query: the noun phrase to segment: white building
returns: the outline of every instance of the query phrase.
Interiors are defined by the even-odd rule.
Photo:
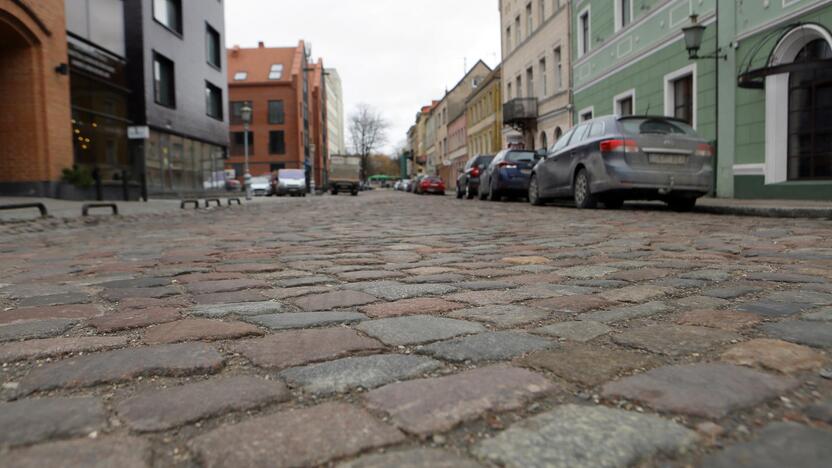
[[[347,150],[345,142],[345,122],[342,83],[339,75],[336,69],[329,67],[326,72],[327,108],[328,154],[346,154]]]

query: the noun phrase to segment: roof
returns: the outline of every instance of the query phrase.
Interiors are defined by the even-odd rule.
[[[304,46],[304,42],[300,41],[298,45],[293,47],[268,48],[261,42],[258,48],[240,48],[236,46],[227,51],[228,75],[228,82],[231,87],[237,84],[250,84],[255,83],[264,84],[287,83],[291,82],[292,76],[300,71]],[[268,79],[274,65],[282,66],[282,71],[279,79]],[[248,74],[244,80],[236,80],[235,76],[240,72],[244,72]]]

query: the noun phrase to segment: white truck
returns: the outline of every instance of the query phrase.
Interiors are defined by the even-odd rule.
[[[353,196],[357,196],[359,191],[360,183],[361,157],[348,155],[332,155],[330,158],[329,183],[329,188],[332,195],[336,195],[340,192],[348,192]]]

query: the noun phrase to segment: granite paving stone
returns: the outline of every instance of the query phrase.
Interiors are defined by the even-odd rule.
[[[330,284],[336,284],[338,281],[331,277],[319,275],[315,275],[311,276],[305,276],[294,278],[284,279],[276,282],[275,285],[282,288],[286,288],[303,287]]]
[[[104,428],[108,422],[103,404],[96,398],[48,398],[23,400],[0,404],[0,425],[3,429],[0,433],[0,447],[11,447],[32,444],[50,440],[86,436],[90,433]]]
[[[748,312],[744,312],[732,310],[691,310],[681,314],[677,320],[678,324],[715,328],[730,331],[736,331],[750,327],[759,324],[762,320],[758,315]]]
[[[20,381],[19,396],[24,396],[36,391],[43,391],[62,388],[81,388],[107,383],[116,383],[146,376],[182,376],[214,373],[221,369],[224,363],[222,356],[213,348],[204,343],[186,343],[148,347],[130,348],[75,357],[51,363],[35,369]]]
[[[478,462],[464,456],[445,450],[434,448],[418,448],[386,453],[366,455],[355,460],[338,464],[336,468],[465,468],[483,468]]]
[[[546,319],[550,316],[549,312],[534,308],[520,305],[495,305],[472,308],[468,308],[454,311],[446,315],[449,317],[467,320],[473,320],[490,323],[498,327],[505,328],[523,325]]]
[[[16,323],[5,325],[0,325],[0,342],[25,339],[53,337],[62,334],[74,326],[79,321],[70,319],[55,319],[51,320],[41,320]]]
[[[674,291],[674,288],[661,286],[645,285],[636,285],[607,291],[600,293],[600,297],[609,301],[616,302],[623,302],[638,303],[662,297]]]
[[[575,314],[610,307],[618,304],[597,296],[589,295],[570,295],[532,301],[528,305],[544,310],[555,313]]]
[[[737,298],[754,293],[758,292],[760,289],[752,286],[724,286],[726,287],[714,288],[703,291],[701,294],[705,296],[728,300]]]
[[[717,309],[722,307],[726,307],[730,305],[730,301],[723,299],[701,295],[692,295],[673,301],[673,304],[677,307],[683,309]]]
[[[191,440],[189,447],[195,452],[206,468],[234,466],[301,466],[320,465],[332,460],[350,456],[373,448],[386,446],[402,442],[406,438],[399,431],[377,420],[364,410],[344,403],[326,403],[309,408],[290,410],[247,420],[241,423],[223,426]]]
[[[518,364],[527,367],[549,371],[564,379],[587,386],[595,386],[613,379],[623,372],[627,372],[637,369],[645,369],[655,367],[660,363],[657,359],[648,355],[631,351],[596,348],[587,345],[568,346],[562,349],[536,352],[518,360]]]
[[[395,271],[381,270],[369,270],[365,271],[359,271],[347,272],[339,274],[339,278],[348,281],[367,281],[388,279],[395,278],[399,278],[405,276],[404,273]]]
[[[816,276],[795,274],[776,272],[752,272],[747,275],[746,279],[754,281],[763,281],[787,283],[825,283],[824,279]]]
[[[832,347],[832,323],[824,322],[800,321],[788,321],[776,323],[768,323],[761,326],[762,330],[771,336],[792,342],[820,348],[828,348]]]
[[[379,300],[374,296],[360,291],[344,290],[306,296],[294,300],[295,305],[308,312],[313,312],[329,310],[339,308],[345,308],[370,304]]]
[[[331,288],[328,286],[310,286],[308,287],[300,287],[284,288],[264,290],[260,291],[261,294],[269,298],[280,300],[293,298],[313,294],[328,292]]]
[[[420,379],[388,385],[366,393],[366,403],[370,409],[386,412],[395,424],[407,432],[422,436],[450,430],[460,423],[476,419],[486,412],[510,411],[521,407],[531,401],[556,391],[557,387],[538,374],[514,367],[494,366],[467,371],[446,377]]]
[[[546,335],[583,343],[588,342],[600,336],[608,334],[612,329],[600,322],[588,321],[573,321],[571,322],[562,322],[542,327],[532,330],[534,334]]]
[[[253,325],[241,322],[224,322],[219,320],[201,319],[187,319],[154,326],[144,334],[143,342],[150,344],[163,344],[187,341],[203,340],[210,341],[215,340],[234,339],[254,335],[263,335],[262,331]]]
[[[359,308],[360,311],[373,318],[420,314],[439,314],[466,307],[462,304],[438,298],[415,298],[385,303],[380,303],[364,306]]]
[[[132,310],[108,314],[88,320],[85,325],[95,328],[98,332],[107,333],[145,327],[151,325],[166,323],[178,320],[182,317],[177,310],[173,308],[148,308],[146,309]]]
[[[791,468],[818,468],[827,466],[832,456],[832,431],[784,422],[775,422],[761,430],[757,437],[750,441],[733,445],[704,459],[702,466],[717,468],[779,468],[787,466]]]
[[[477,323],[448,318],[420,315],[382,319],[363,322],[355,327],[359,330],[389,345],[407,345],[447,339],[460,335],[478,333],[485,331],[484,327]]]
[[[809,405],[804,411],[808,417],[814,420],[819,421],[832,425],[832,400],[827,401]]]
[[[391,301],[423,296],[436,296],[450,293],[456,291],[456,287],[445,284],[407,284],[399,282],[385,282],[383,281],[370,284],[362,288],[365,293]]]
[[[537,297],[537,295],[532,293],[521,291],[518,289],[510,289],[508,290],[469,291],[457,293],[445,296],[446,299],[457,302],[461,302],[473,305],[481,306],[496,305],[503,305],[520,302]]]
[[[419,352],[428,354],[437,358],[454,362],[469,362],[478,363],[488,361],[508,360],[523,354],[556,346],[556,343],[548,339],[511,331],[502,331],[483,333],[439,342],[423,347]]]
[[[281,330],[325,326],[359,322],[368,319],[366,315],[357,312],[337,311],[331,312],[306,312],[263,315],[243,318],[248,322],[274,330]]]
[[[636,466],[640,462],[659,454],[683,453],[699,442],[696,433],[670,420],[655,416],[596,406],[563,405],[549,412],[538,415],[516,424],[493,438],[482,441],[474,449],[474,455],[501,466],[521,468],[535,466],[587,468]]]
[[[462,289],[478,291],[489,290],[494,290],[509,289],[517,286],[516,284],[502,281],[479,280],[477,281],[467,281],[454,284],[456,286]]]
[[[214,379],[156,390],[147,390],[119,402],[114,407],[119,416],[131,429],[142,432],[163,431],[189,423],[235,411],[249,410],[273,403],[288,400],[291,394],[283,383],[250,376],[239,376]]]
[[[810,308],[807,304],[778,302],[764,300],[755,302],[747,303],[737,306],[737,310],[751,312],[762,317],[772,318],[785,317],[797,314],[805,310]]]
[[[581,314],[579,320],[593,321],[604,323],[611,323],[647,317],[669,311],[670,307],[663,302],[649,302],[633,306],[620,307]]]
[[[261,302],[237,303],[195,306],[187,310],[188,314],[202,317],[217,318],[225,317],[230,315],[251,316],[274,314],[287,311],[286,306],[280,302],[266,301]]]
[[[776,302],[806,304],[814,306],[823,306],[832,305],[832,293],[827,293],[805,290],[793,290],[789,291],[782,291],[766,296],[766,300]]]
[[[188,292],[194,295],[211,294],[233,292],[242,291],[252,289],[266,289],[271,287],[267,282],[259,280],[239,279],[208,281],[189,284],[186,288]]]
[[[76,337],[66,338],[62,337],[31,340],[0,345],[0,363],[7,363],[27,359],[37,359],[74,353],[105,350],[122,347],[128,345],[129,337],[123,336],[113,337]]]
[[[717,348],[721,345],[740,338],[736,335],[726,331],[702,327],[662,325],[656,325],[633,329],[613,336],[613,340],[619,344],[630,347],[670,356],[680,356],[695,353],[703,353]]]
[[[115,466],[122,468],[147,468],[151,467],[152,450],[149,442],[141,438],[125,436],[109,436],[111,437],[90,438],[56,442],[39,445],[11,452],[4,456],[3,463],[10,467],[19,468],[75,468],[79,467],[90,468],[111,468]]]
[[[95,284],[98,287],[108,289],[125,289],[146,288],[150,288],[168,286],[171,284],[171,278],[163,277],[144,277],[142,278],[135,278],[109,281]]]
[[[592,265],[588,266],[579,266],[557,270],[557,275],[570,278],[586,279],[603,277],[611,273],[615,273],[619,269],[611,267],[596,265]]]
[[[419,356],[390,354],[347,358],[322,363],[287,369],[277,375],[294,387],[301,387],[304,391],[319,395],[327,395],[335,393],[343,393],[357,388],[372,389],[393,382],[417,377],[435,370],[441,367],[441,363],[427,357]]]
[[[832,321],[832,307],[826,307],[810,312],[804,314],[800,317],[804,320],[815,321],[825,321],[827,322]]]
[[[467,277],[461,274],[455,273],[442,273],[444,274],[421,275],[413,276],[400,279],[401,282],[411,284],[452,284],[456,287],[463,287],[460,283],[465,281]]]
[[[720,418],[732,411],[743,409],[776,397],[797,387],[800,382],[788,377],[782,377],[728,364],[694,364],[658,368],[645,373],[606,384],[603,389],[603,397],[610,399],[622,398],[643,403],[658,411],[665,411],[709,418]]]
[[[238,341],[230,347],[234,352],[242,354],[256,365],[263,368],[278,369],[340,357],[353,352],[367,352],[381,349],[382,345],[377,341],[360,335],[353,330],[345,328],[330,328],[273,333],[263,338]]]
[[[192,297],[193,302],[198,305],[209,305],[252,302],[260,302],[268,300],[268,297],[262,294],[261,290],[246,290],[231,292],[204,294],[198,295]]]
[[[735,364],[753,367],[757,366],[783,373],[792,373],[821,368],[826,361],[822,354],[810,348],[779,340],[767,339],[755,339],[732,347],[722,354],[723,361]]]
[[[88,304],[82,304],[80,305],[63,305],[32,307],[11,308],[10,310],[0,311],[0,325],[26,321],[61,319],[87,319],[103,315],[103,310],[96,305]]]
[[[131,288],[105,289],[102,293],[102,297],[110,301],[115,302],[130,298],[151,298],[158,299],[175,296],[181,294],[178,290],[172,287],[155,287],[151,288]]]
[[[88,295],[83,293],[66,293],[54,295],[27,297],[21,299],[17,302],[18,307],[26,307],[49,306],[60,305],[83,304],[90,303],[92,298]]]

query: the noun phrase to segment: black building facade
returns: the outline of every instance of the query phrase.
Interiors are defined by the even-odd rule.
[[[226,65],[225,50],[224,0],[124,0],[127,71],[130,128],[129,149],[136,170],[144,174],[149,194],[174,195],[224,189],[224,162],[229,144]]]

